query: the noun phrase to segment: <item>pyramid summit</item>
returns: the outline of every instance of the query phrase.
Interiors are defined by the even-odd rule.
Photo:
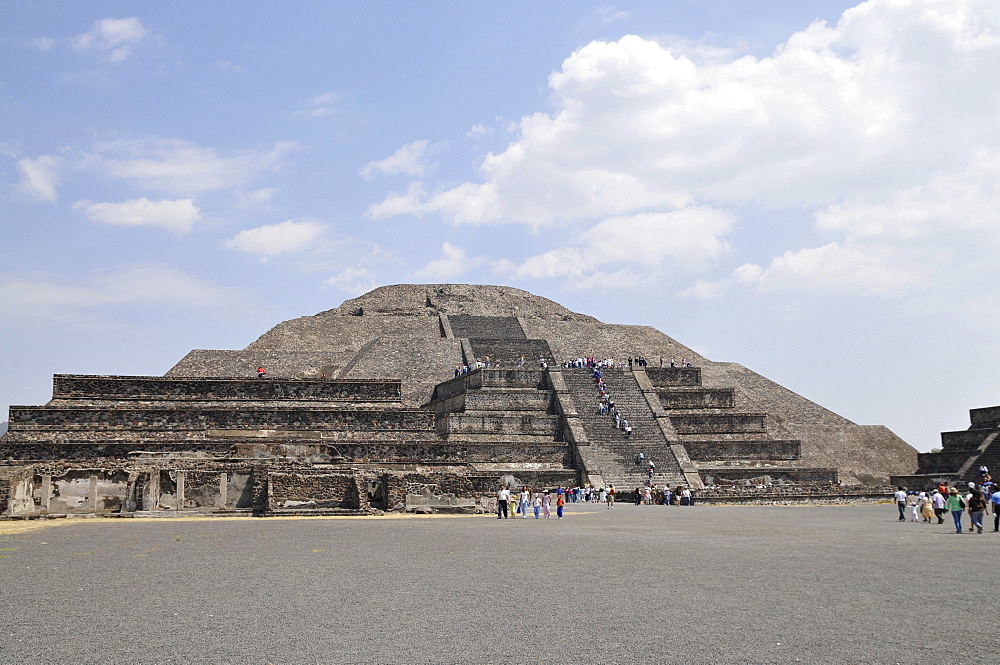
[[[779,487],[784,494],[835,493],[842,486],[876,486],[916,468],[916,451],[885,427],[856,424],[738,364],[711,361],[653,327],[604,323],[517,288],[485,285],[409,284],[381,287],[330,310],[279,323],[242,350],[192,350],[162,377],[55,375],[52,401],[43,406],[10,407],[10,431],[0,439],[2,512],[9,515],[176,510],[253,512],[263,514],[388,510],[489,509],[499,483],[530,485],[535,488],[663,485],[693,487],[708,498],[755,486]]]

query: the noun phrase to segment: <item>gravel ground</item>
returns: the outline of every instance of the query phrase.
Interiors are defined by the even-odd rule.
[[[956,535],[948,524],[899,523],[894,505],[804,507],[642,506],[619,504],[613,509],[571,504],[564,520],[497,520],[492,516],[273,519],[90,519],[0,523],[0,663],[502,663],[521,665],[533,663],[874,663],[996,663],[1000,654],[998,631],[983,603],[995,596],[1000,533]]]

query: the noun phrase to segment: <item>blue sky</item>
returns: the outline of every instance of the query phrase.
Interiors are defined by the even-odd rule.
[[[868,2],[732,2],[365,3],[11,2],[0,4],[0,361],[5,372],[0,405],[45,403],[54,373],[162,374],[192,348],[241,348],[281,320],[320,312],[379,285],[412,282],[496,283],[526,289],[608,322],[652,325],[715,360],[739,362],[861,424],[885,424],[922,451],[937,445],[940,431],[967,428],[967,409],[999,403],[1000,149],[1000,8],[994,0],[875,0]]]

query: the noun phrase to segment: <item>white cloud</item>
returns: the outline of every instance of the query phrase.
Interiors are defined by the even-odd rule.
[[[277,191],[275,188],[264,188],[246,192],[237,192],[237,205],[242,208],[250,208],[265,205],[269,203]]]
[[[695,283],[679,292],[677,296],[704,299],[711,299],[720,298],[725,295],[728,290],[729,284],[729,280],[697,280]]]
[[[368,216],[374,219],[381,219],[404,215],[422,216],[426,211],[424,202],[425,194],[421,182],[415,182],[410,184],[405,193],[395,193],[388,196],[381,202],[370,205],[367,212]]]
[[[135,17],[127,18],[108,18],[96,21],[91,26],[90,30],[75,37],[71,43],[78,50],[82,52],[93,52],[112,62],[121,62],[128,59],[141,43],[151,37],[149,30]]]
[[[200,210],[194,204],[192,199],[150,201],[146,197],[117,203],[94,203],[85,200],[74,203],[73,208],[82,211],[90,220],[104,224],[124,226],[151,226],[160,227],[178,233],[189,233],[193,228],[194,223],[201,218]]]
[[[603,23],[608,24],[615,23],[629,18],[633,15],[631,11],[623,10],[614,5],[607,5],[597,9],[592,13]]]
[[[242,231],[223,244],[226,248],[266,257],[298,252],[306,249],[317,242],[326,231],[327,225],[318,222],[289,220],[277,224],[267,225]]]
[[[821,229],[846,232],[861,237],[889,237],[906,239],[938,234],[953,235],[967,229],[992,228],[1000,233],[1000,150],[976,150],[963,171],[934,174],[924,182],[909,188],[889,193],[883,202],[872,201],[878,196],[871,194],[848,198],[845,202],[830,206],[816,213],[816,224]]]
[[[430,170],[431,166],[426,159],[430,146],[430,142],[426,140],[419,140],[407,144],[388,157],[382,160],[370,161],[359,170],[359,174],[365,179],[370,181],[381,175],[405,174],[418,177],[422,176]]]
[[[627,275],[630,285],[646,281],[665,271],[698,272],[732,250],[725,238],[737,220],[731,212],[705,207],[694,207],[665,213],[646,213],[608,218],[579,234],[579,242],[530,257],[522,262],[513,273],[519,278],[554,278],[570,280],[600,280],[613,273],[620,280]]]
[[[465,250],[446,241],[442,246],[441,258],[430,261],[421,269],[415,272],[413,277],[420,280],[444,282],[458,278],[473,270],[486,266],[493,266],[497,262],[486,257],[468,257]]]
[[[225,71],[230,71],[239,74],[243,73],[244,71],[243,67],[229,60],[217,60],[215,63],[216,68]]]
[[[383,214],[436,213],[455,223],[589,224],[602,217],[664,211],[694,204],[733,206],[749,203],[766,207],[824,207],[864,189],[909,187],[931,169],[962,168],[960,156],[983,140],[993,143],[1000,134],[1000,115],[990,81],[1000,64],[1000,15],[989,0],[899,0],[867,2],[845,13],[835,27],[819,22],[793,35],[768,58],[738,57],[721,51],[706,59],[704,46],[691,56],[632,34],[613,42],[595,41],[573,53],[549,79],[555,111],[522,117],[517,139],[500,153],[486,155],[480,167],[481,181],[449,185],[434,192],[426,183],[405,200],[372,207]]]
[[[17,164],[22,176],[20,186],[22,190],[35,198],[55,203],[57,199],[56,186],[59,181],[59,172],[63,165],[63,159],[50,155],[43,155],[34,159],[21,159]]]
[[[297,143],[280,141],[267,151],[245,150],[227,155],[219,154],[218,150],[178,139],[150,139],[104,141],[98,144],[87,164],[113,177],[131,181],[144,188],[180,195],[195,195],[207,192],[235,188],[251,182],[264,173],[280,169],[287,156],[299,148]]]
[[[340,96],[332,92],[328,92],[311,98],[306,101],[306,109],[297,113],[298,115],[310,118],[316,118],[325,117],[331,115],[337,110],[337,106],[340,101]]]
[[[759,291],[800,291],[831,294],[840,293],[877,296],[887,294],[927,283],[923,266],[927,261],[918,254],[887,245],[841,245],[835,242],[820,247],[787,252],[773,259],[767,268],[748,263],[734,271],[733,276],[737,282],[750,286]]]
[[[351,266],[345,268],[339,273],[327,279],[325,284],[339,289],[351,295],[360,295],[374,289],[378,284],[373,273],[367,269],[358,267]]]
[[[70,283],[44,277],[29,278],[9,276],[0,280],[0,313],[14,317],[63,315],[70,312],[123,304],[165,304],[189,307],[217,307],[233,301],[234,294],[207,281],[163,264],[144,264],[108,272]]]

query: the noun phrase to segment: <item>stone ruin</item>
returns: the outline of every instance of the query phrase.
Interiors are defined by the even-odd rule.
[[[225,514],[362,514],[383,511],[488,511],[500,482],[542,488],[577,485],[635,487],[648,480],[638,454],[656,462],[654,483],[700,487],[768,476],[778,484],[808,487],[877,485],[916,467],[916,451],[885,427],[858,425],[737,364],[711,361],[651,327],[607,324],[521,290],[497,286],[453,285],[401,285],[382,287],[325,312],[280,323],[243,350],[192,350],[162,377],[55,375],[52,399],[43,406],[11,406],[9,431],[0,440],[0,513],[9,517],[84,514],[136,515],[186,511]],[[619,361],[642,355],[648,364],[604,370],[604,378],[618,409],[634,428],[630,439],[597,411],[598,396],[590,369],[563,367],[564,361],[588,356]],[[670,366],[670,359],[687,359],[690,366]],[[266,379],[254,376],[259,365],[267,369]],[[473,370],[455,376],[462,365]]]
[[[979,473],[980,466],[986,466],[992,474],[1000,474],[1000,406],[970,409],[970,428],[963,430],[941,433],[942,448],[937,452],[918,453],[918,467],[914,473],[893,475],[890,480],[892,485],[916,489],[932,488],[943,482],[950,486],[959,485],[980,480]]]

